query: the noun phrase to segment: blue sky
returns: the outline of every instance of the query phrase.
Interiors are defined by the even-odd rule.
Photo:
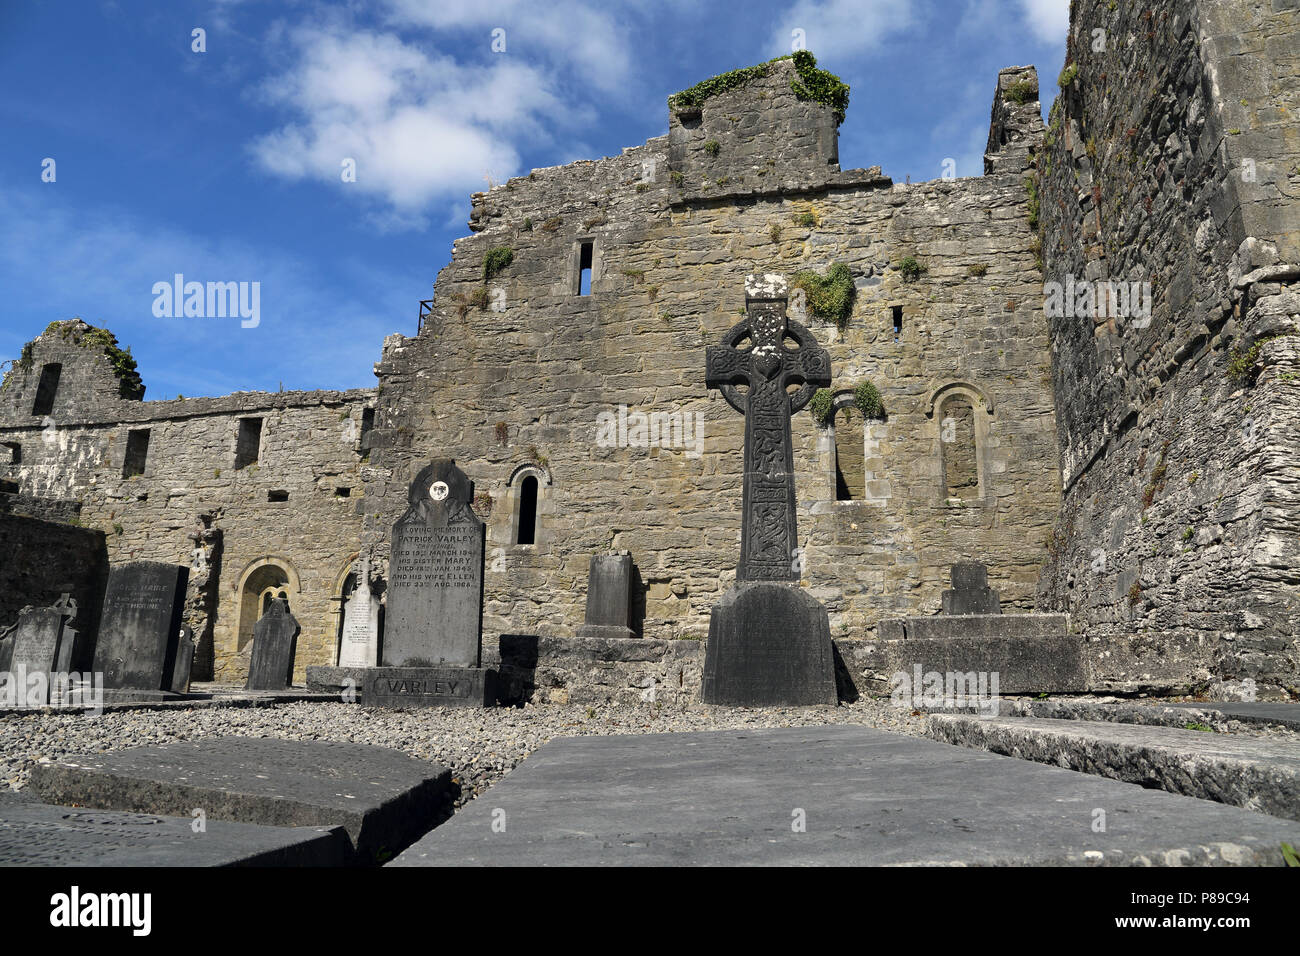
[[[0,0],[0,358],[11,358],[50,322],[76,315],[112,330],[137,359],[151,399],[276,389],[368,387],[385,334],[415,332],[417,308],[465,227],[471,192],[534,168],[609,155],[667,131],[666,96],[709,76],[791,51],[792,30],[802,30],[807,48],[853,89],[840,144],[841,167],[881,165],[897,182],[938,178],[945,158],[956,159],[958,176],[979,175],[995,75],[1004,66],[1034,63],[1049,104],[1064,55],[1068,0],[796,0],[734,4],[647,0],[546,3],[539,0],[377,0],[354,2]],[[178,273],[193,281],[260,282],[260,324],[246,329],[237,318],[155,317],[153,285]],[[343,182],[342,160],[355,160],[355,182]],[[493,30],[504,30],[504,52],[493,51]],[[195,52],[194,29],[203,29],[206,52]],[[41,179],[52,158],[54,182]]]

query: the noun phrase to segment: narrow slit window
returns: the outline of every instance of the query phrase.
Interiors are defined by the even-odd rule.
[[[594,241],[585,241],[581,243],[579,257],[578,294],[582,296],[590,295],[592,273],[594,257]]]
[[[289,499],[289,492],[286,490],[272,490],[268,492],[268,502],[277,503],[287,502]]]
[[[18,465],[22,464],[22,448],[20,443],[16,442],[5,442],[4,447],[9,451],[9,464]]]
[[[258,463],[259,459],[262,430],[262,419],[258,418],[239,419],[237,437],[235,466],[236,470]]]
[[[901,337],[903,325],[903,306],[893,306],[891,310],[892,316],[894,340],[899,341]]]
[[[538,481],[535,476],[529,475],[523,479],[520,490],[520,500],[516,544],[535,544],[538,489]]]
[[[123,479],[144,475],[145,471],[150,440],[150,429],[133,429],[128,432],[127,442],[122,474]]]
[[[371,449],[371,433],[373,429],[375,417],[375,410],[372,408],[367,408],[362,410],[362,416],[359,445],[359,451],[363,457],[368,456]]]
[[[47,416],[52,414],[61,374],[61,363],[50,363],[42,367],[32,411],[34,416]]]

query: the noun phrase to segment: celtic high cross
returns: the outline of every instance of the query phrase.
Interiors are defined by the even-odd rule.
[[[797,555],[796,505],[790,418],[808,403],[817,389],[831,385],[830,357],[807,328],[786,318],[787,282],[783,275],[770,274],[746,276],[746,318],[725,333],[721,345],[706,348],[706,386],[719,389],[730,405],[745,416],[742,545],[736,581],[797,581],[800,576]]]

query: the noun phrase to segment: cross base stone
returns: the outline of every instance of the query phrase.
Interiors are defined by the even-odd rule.
[[[435,667],[405,666],[369,668],[364,671],[366,678],[361,697],[361,704],[366,707],[402,708],[417,707],[479,707],[494,706],[499,699],[497,671],[479,667],[441,666]]]
[[[838,703],[828,614],[822,604],[795,586],[769,582],[742,582],[730,589],[712,609],[701,696],[705,703],[738,706],[796,706]]]

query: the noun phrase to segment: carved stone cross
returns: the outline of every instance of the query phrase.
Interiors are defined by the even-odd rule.
[[[745,415],[742,545],[736,581],[797,581],[800,576],[796,552],[798,545],[790,417],[808,403],[817,389],[831,385],[830,357],[807,328],[786,318],[787,282],[782,275],[771,274],[746,277],[746,318],[724,334],[721,345],[706,349],[706,385],[720,390],[730,405]]]

